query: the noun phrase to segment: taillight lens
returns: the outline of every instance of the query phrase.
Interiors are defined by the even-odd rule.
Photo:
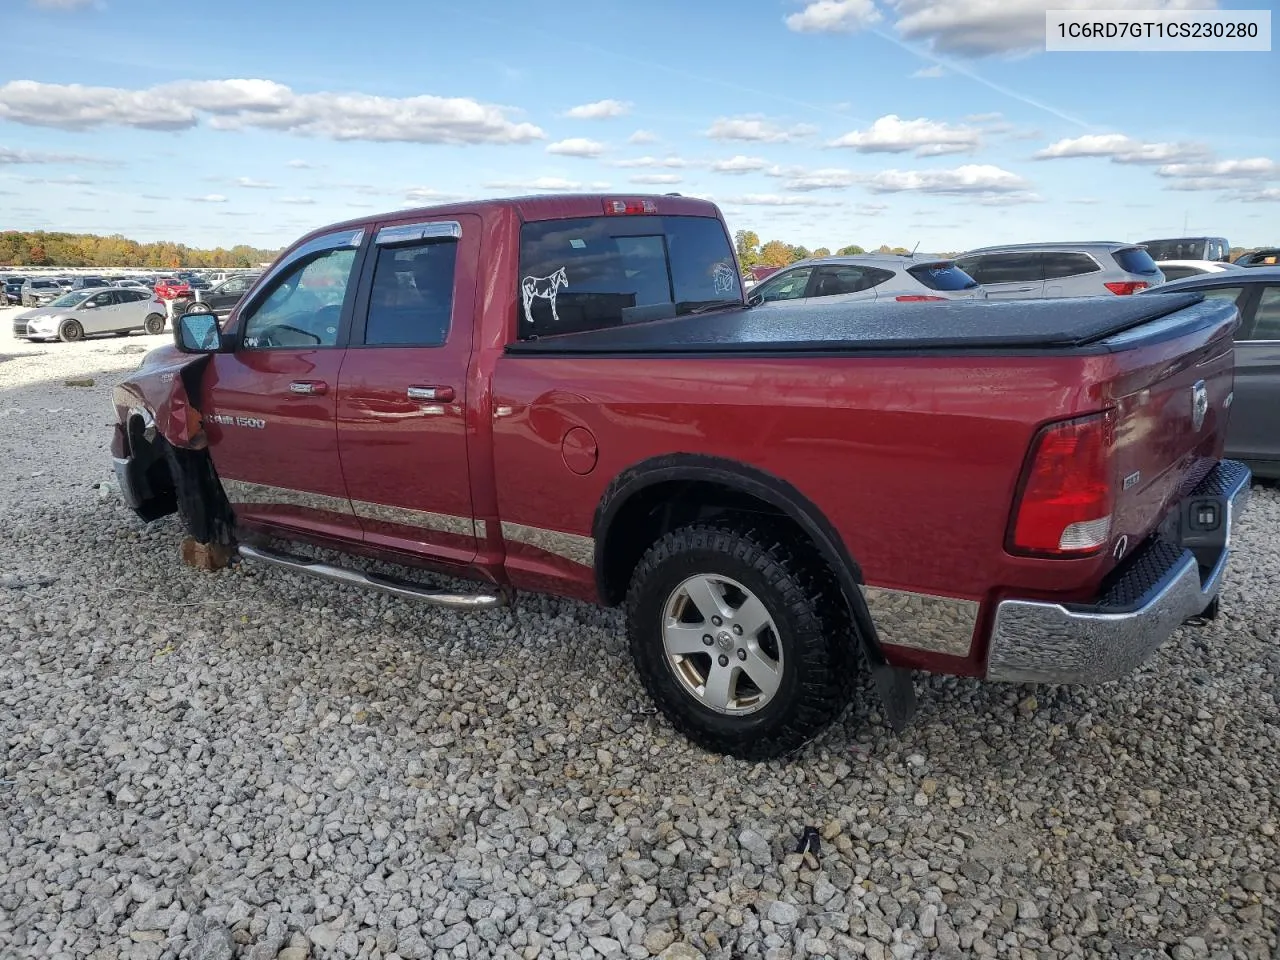
[[[937,296],[919,295],[901,295],[894,298],[898,302],[922,302],[943,301],[947,298]]]
[[[1149,287],[1148,282],[1138,281],[1112,281],[1104,284],[1107,289],[1114,294],[1119,295],[1131,295]]]
[[[1110,455],[1114,440],[1114,413],[1110,411],[1046,426],[1037,435],[1022,481],[1009,543],[1012,552],[1057,556],[1088,555],[1102,546],[1109,537],[1114,496]]]

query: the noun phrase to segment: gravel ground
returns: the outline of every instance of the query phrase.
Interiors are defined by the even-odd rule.
[[[159,337],[0,348],[0,957],[303,960],[307,957],[862,957],[1274,957],[1280,916],[1280,646],[1280,494],[1256,489],[1225,590],[1223,617],[1206,628],[1181,630],[1154,660],[1124,682],[1092,689],[1004,686],[937,678],[919,680],[922,709],[911,730],[897,737],[883,726],[865,689],[848,718],[791,764],[751,764],[709,756],[688,745],[651,712],[627,660],[617,613],[529,595],[513,611],[460,615],[248,565],[209,575],[179,565],[177,522],[142,526],[107,488],[109,389]],[[793,853],[805,826],[820,832],[817,851]],[[93,377],[94,387],[64,386],[68,377]]]

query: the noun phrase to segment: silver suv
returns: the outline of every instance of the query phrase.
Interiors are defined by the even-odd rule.
[[[990,300],[1127,295],[1162,284],[1165,279],[1156,263],[1140,244],[1113,242],[1026,244],[986,247],[964,253],[956,258],[956,264],[984,287]]]
[[[981,286],[948,259],[871,254],[867,255],[831,256],[800,261],[770,276],[749,291],[748,298],[751,304],[769,303],[783,306],[807,304],[820,299],[825,303],[853,301],[908,302],[985,298]]]

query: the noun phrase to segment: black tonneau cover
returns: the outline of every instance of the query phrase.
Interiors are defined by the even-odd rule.
[[[956,351],[1035,350],[1088,347],[1114,335],[1200,303],[1181,318],[1193,326],[1223,322],[1235,308],[1226,301],[1205,301],[1200,293],[993,302],[977,300],[918,303],[850,303],[796,307],[759,306],[555,336],[509,344],[510,354],[594,354],[787,353],[952,350]]]

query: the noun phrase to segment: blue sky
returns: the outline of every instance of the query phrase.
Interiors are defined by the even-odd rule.
[[[1043,10],[1074,4],[1010,0],[774,0],[541,2],[401,0],[265,4],[260,1],[6,0],[0,79],[0,228],[86,231],[203,244],[278,246],[324,222],[446,199],[512,195],[551,189],[686,193],[719,202],[731,226],[810,247],[920,243],[922,250],[957,250],[988,243],[1071,238],[1136,240],[1189,233],[1225,235],[1236,245],[1275,243],[1280,196],[1280,128],[1269,96],[1278,78],[1276,53],[1042,53]],[[1259,7],[1190,0],[1106,0],[1104,7]]]

